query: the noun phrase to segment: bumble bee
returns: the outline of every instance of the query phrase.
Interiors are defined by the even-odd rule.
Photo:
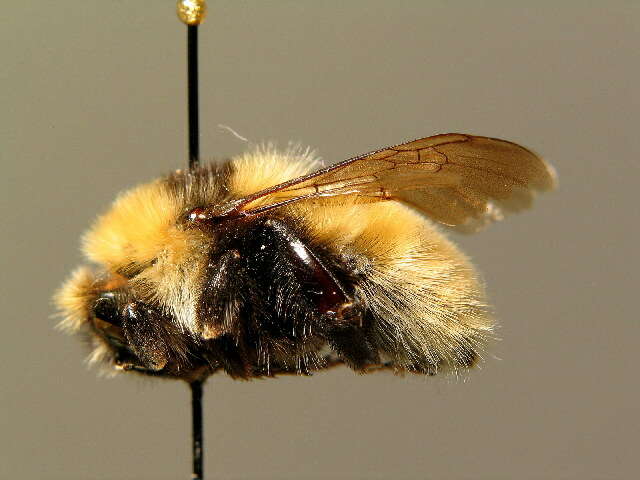
[[[441,233],[436,223],[468,232],[529,206],[536,191],[550,190],[556,182],[552,168],[530,150],[505,140],[454,133],[433,136],[367,153],[315,171],[317,163],[311,152],[260,147],[225,163],[176,172],[123,193],[84,237],[84,253],[98,267],[77,269],[55,297],[65,329],[82,334],[92,346],[91,360],[120,370],[193,381],[222,370],[235,378],[247,379],[286,373],[307,374],[342,363],[361,373],[382,369],[432,375],[444,368],[459,370],[474,365],[494,327],[482,286],[469,260]]]

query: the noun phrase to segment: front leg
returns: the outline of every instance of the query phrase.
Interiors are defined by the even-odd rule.
[[[210,253],[209,259],[203,275],[204,282],[197,306],[196,315],[201,334],[204,339],[215,339],[225,334],[231,334],[236,337],[241,333],[241,326],[238,322],[240,308],[247,295],[242,293],[247,289],[246,261],[236,247],[220,253],[214,251]]]
[[[191,360],[186,353],[191,347],[186,343],[187,339],[175,326],[171,319],[166,317],[156,308],[148,304],[138,301],[131,301],[123,307],[123,330],[130,348],[139,360],[140,365],[127,365],[132,369],[136,367],[150,370],[156,372],[164,369],[169,374],[178,375],[187,368],[191,366]]]
[[[123,324],[124,331],[128,342],[132,350],[141,361],[144,366],[155,371],[162,370],[167,364],[169,360],[169,350],[162,337],[159,333],[160,327],[159,325],[163,320],[154,309],[150,308],[142,302],[135,301],[129,303],[124,307],[123,314],[124,319]]]

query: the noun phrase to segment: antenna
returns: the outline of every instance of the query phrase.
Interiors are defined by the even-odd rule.
[[[177,0],[177,14],[179,18],[187,27],[187,45],[188,107],[189,169],[194,171],[200,164],[199,140],[198,50],[198,27],[204,20],[207,10],[206,2],[202,0]],[[195,379],[190,382],[192,414],[192,445],[193,461],[192,480],[203,480],[203,426],[202,403],[202,390],[203,380]]]

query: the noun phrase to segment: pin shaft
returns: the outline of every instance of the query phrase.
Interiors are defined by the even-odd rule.
[[[193,169],[198,167],[200,161],[199,132],[199,92],[198,69],[198,25],[187,25],[188,75],[188,110],[189,168]]]
[[[193,467],[192,480],[203,480],[203,426],[202,403],[202,381],[196,380],[190,383],[192,398],[192,427]]]

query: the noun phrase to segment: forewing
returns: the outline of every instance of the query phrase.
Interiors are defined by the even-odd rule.
[[[410,205],[438,222],[466,231],[475,231],[490,222],[502,218],[503,212],[514,212],[529,207],[536,191],[550,190],[555,184],[555,174],[549,165],[528,149],[504,140],[461,134],[442,134],[379,150],[347,160],[310,174],[270,188],[246,198],[237,208],[246,214],[257,213],[300,200],[340,195],[353,195],[371,200],[395,200]]]

